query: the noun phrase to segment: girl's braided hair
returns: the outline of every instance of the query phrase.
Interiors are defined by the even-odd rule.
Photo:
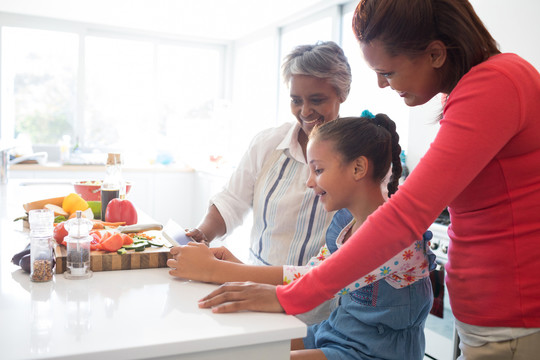
[[[388,183],[388,197],[397,191],[402,171],[400,157],[401,149],[395,123],[386,114],[378,114],[373,117],[369,116],[340,118],[334,121],[329,122],[315,128],[310,135],[310,139],[329,140],[333,142],[333,147],[342,157],[346,164],[361,156],[365,156],[373,168],[373,179],[382,183],[392,167],[392,174]]]

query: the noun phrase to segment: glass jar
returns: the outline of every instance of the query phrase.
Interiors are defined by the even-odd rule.
[[[41,282],[51,281],[53,277],[54,257],[52,240],[53,230],[54,214],[52,210],[44,209],[38,209],[29,211],[30,237],[30,247],[31,271],[30,276],[32,281]]]

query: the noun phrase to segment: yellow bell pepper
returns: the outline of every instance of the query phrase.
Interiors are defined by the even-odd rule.
[[[79,195],[75,193],[71,193],[65,197],[64,198],[62,205],[63,210],[70,214],[74,213],[78,210],[84,211],[85,210],[89,208],[89,206],[87,202]]]

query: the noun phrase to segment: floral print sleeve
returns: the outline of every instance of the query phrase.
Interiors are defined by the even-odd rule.
[[[283,284],[285,285],[290,283],[299,278],[311,270],[311,269],[319,264],[331,255],[331,254],[326,245],[324,245],[316,256],[312,258],[308,261],[307,265],[303,266],[283,265]]]
[[[382,279],[395,288],[400,288],[408,286],[415,282],[428,276],[432,266],[435,257],[427,247],[427,242],[423,240],[418,240],[407,248],[401,251],[394,257],[371,272],[362,278],[342,289],[338,294],[343,295]]]
[[[401,251],[388,261],[362,278],[350,284],[338,292],[338,295],[344,295],[384,278],[389,284],[395,288],[400,288],[405,287],[423,278],[429,276],[430,269],[434,256],[429,249],[425,240],[418,240],[407,248]],[[288,284],[296,280],[304,275],[331,255],[326,246],[324,246],[316,257],[312,258],[306,266],[293,266],[285,265],[283,268],[283,284]],[[341,233],[346,233],[347,228]]]

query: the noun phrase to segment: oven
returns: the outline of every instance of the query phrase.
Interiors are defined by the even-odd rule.
[[[454,317],[451,310],[447,289],[444,285],[444,277],[445,273],[444,266],[448,259],[447,254],[449,243],[449,238],[447,234],[448,225],[450,222],[447,210],[445,210],[432,225],[429,229],[433,234],[430,246],[437,257],[437,268],[431,274],[431,278],[434,294],[434,305],[426,321],[425,331],[426,343],[426,355],[425,359],[448,360],[456,360],[459,354],[458,339],[454,324]]]

